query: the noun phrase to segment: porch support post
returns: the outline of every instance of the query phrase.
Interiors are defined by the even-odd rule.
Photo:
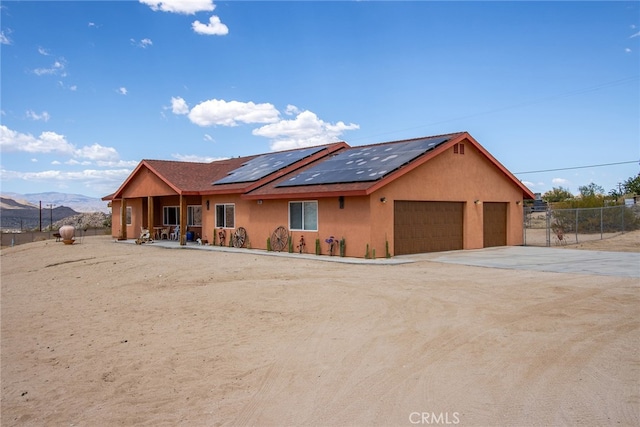
[[[126,240],[127,238],[127,206],[126,199],[122,197],[121,201],[120,214],[120,233],[119,240]]]
[[[181,193],[180,198],[180,221],[179,219],[180,227],[180,235],[179,237],[180,245],[186,245],[186,241],[187,211],[186,198]]]
[[[155,233],[154,226],[155,226],[154,219],[154,208],[153,204],[154,198],[153,196],[148,196],[147,201],[147,218],[148,222],[147,227],[152,238],[155,239]]]

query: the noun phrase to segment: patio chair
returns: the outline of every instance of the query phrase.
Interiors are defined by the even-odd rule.
[[[178,226],[177,225],[172,233],[171,231],[170,238],[172,240],[178,240],[180,235],[180,227]]]
[[[141,227],[141,231],[140,236],[136,241],[137,245],[138,244],[144,243],[152,241],[149,230],[144,228],[145,227]]]
[[[170,228],[168,227],[163,229],[162,229],[160,233],[160,239],[167,239],[168,241],[170,234]]]

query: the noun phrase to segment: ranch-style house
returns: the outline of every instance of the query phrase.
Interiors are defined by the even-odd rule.
[[[534,199],[534,194],[511,173],[467,132],[456,133],[352,147],[345,142],[203,163],[143,159],[115,193],[103,198],[111,203],[113,237],[121,240],[138,238],[144,229],[155,239],[175,239],[177,245],[198,244],[232,245],[257,249],[290,250],[315,253],[318,239],[322,254],[328,254],[331,240],[337,241],[334,254],[338,255],[338,244],[344,256],[363,258],[374,253],[379,257],[419,253],[523,244],[523,199]]]

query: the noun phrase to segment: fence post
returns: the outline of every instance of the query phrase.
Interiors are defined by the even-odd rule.
[[[527,216],[527,207],[524,207],[523,210],[522,225],[523,223],[523,245],[526,246],[526,240],[527,220],[526,222]]]
[[[625,231],[624,221],[625,213],[625,204],[621,205],[621,214],[622,220],[621,218],[622,226],[622,233],[626,232]]]
[[[551,229],[551,212],[552,212],[550,208],[547,208],[546,213],[546,246],[549,247],[551,246],[550,227]]]
[[[601,207],[600,210],[600,223],[601,237],[601,241],[603,238],[603,211],[604,207]]]
[[[575,222],[575,227],[576,245],[578,242],[578,224],[579,210],[577,207],[575,210],[576,221]]]

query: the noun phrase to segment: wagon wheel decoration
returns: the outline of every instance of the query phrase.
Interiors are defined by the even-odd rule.
[[[289,236],[287,228],[283,226],[278,226],[274,231],[271,236],[271,246],[274,251],[281,251],[287,247]]]
[[[246,241],[247,235],[246,229],[244,227],[240,227],[234,232],[233,237],[233,246],[237,248],[242,248],[244,245]]]

